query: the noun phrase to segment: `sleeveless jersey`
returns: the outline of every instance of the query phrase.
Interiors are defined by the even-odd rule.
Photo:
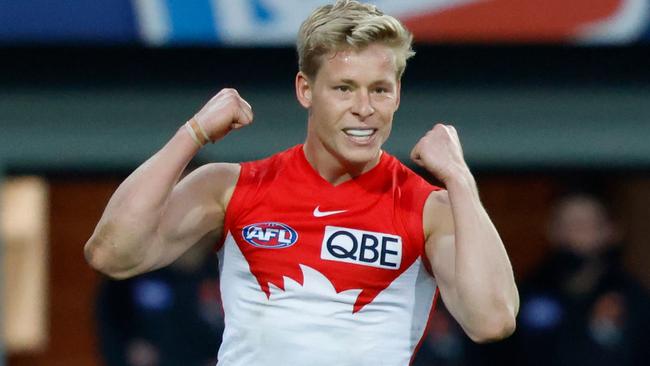
[[[435,188],[384,151],[378,165],[362,175],[335,186],[322,178],[306,159],[302,144],[260,161],[242,163],[240,176],[226,211],[223,242],[218,249],[221,278],[221,293],[225,316],[225,331],[218,357],[218,366],[333,366],[404,366],[410,363],[423,336],[437,297],[437,287],[425,258],[422,214],[425,200]]]

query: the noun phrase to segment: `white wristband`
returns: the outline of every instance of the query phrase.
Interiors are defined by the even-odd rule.
[[[184,126],[186,130],[192,139],[201,149],[203,146],[200,141],[193,128],[190,126],[189,122],[190,121],[186,122]]]
[[[199,122],[199,121],[194,118],[192,118],[198,127],[206,142],[212,142],[212,141],[206,132],[203,127]]]

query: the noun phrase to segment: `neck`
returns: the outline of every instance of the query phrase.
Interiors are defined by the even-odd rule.
[[[363,174],[375,167],[379,162],[381,157],[382,151],[380,150],[376,157],[370,161],[359,163],[355,163],[347,161],[335,155],[331,152],[327,150],[324,146],[306,141],[303,146],[303,150],[306,158],[309,163],[318,173],[324,179],[334,185],[338,185]]]

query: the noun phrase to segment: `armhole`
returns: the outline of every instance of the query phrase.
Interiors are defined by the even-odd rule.
[[[239,163],[240,169],[231,197],[226,206],[224,214],[224,224],[221,237],[213,249],[216,253],[222,248],[233,222],[242,210],[241,204],[246,201],[242,198],[247,194],[245,187],[245,184],[247,180],[248,167],[248,163]]]
[[[409,192],[409,196],[406,201],[401,203],[402,211],[408,214],[406,216],[400,215],[402,218],[402,224],[405,229],[411,241],[420,245],[420,257],[423,263],[425,270],[435,279],[426,251],[426,239],[424,231],[424,209],[427,200],[431,193],[435,191],[441,190],[441,188],[430,184],[421,177],[413,172],[408,172],[410,173],[406,181],[406,192]]]
[[[420,234],[422,237],[422,258],[424,266],[427,272],[435,279],[435,275],[431,266],[431,262],[426,249],[427,239],[424,230],[425,230],[424,221],[425,214],[424,211],[427,201],[433,192],[442,190],[442,188],[437,186],[430,186],[431,188],[426,195],[424,199],[421,207],[420,220]]]

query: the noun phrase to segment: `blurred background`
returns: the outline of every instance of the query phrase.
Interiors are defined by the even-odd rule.
[[[293,45],[299,24],[322,1],[308,0],[64,0],[0,0],[0,365],[214,365],[222,324],[215,259],[208,248],[198,248],[169,268],[125,282],[109,281],[88,268],[81,252],[112,192],[126,175],[161,147],[174,132],[222,87],[236,87],[256,112],[255,124],[200,152],[196,164],[213,161],[240,161],[260,158],[304,141],[306,114],[295,100],[292,82],[298,67]],[[414,32],[416,56],[410,62],[403,80],[402,101],[386,150],[407,163],[409,150],[436,121],[447,121],[457,126],[467,159],[476,176],[483,201],[503,237],[522,291],[518,331],[509,340],[486,346],[471,345],[440,303],[414,365],[476,365],[497,363],[519,365],[640,365],[650,357],[641,335],[650,328],[647,297],[650,284],[650,6],[649,0],[376,0],[376,6],[399,18]]]

